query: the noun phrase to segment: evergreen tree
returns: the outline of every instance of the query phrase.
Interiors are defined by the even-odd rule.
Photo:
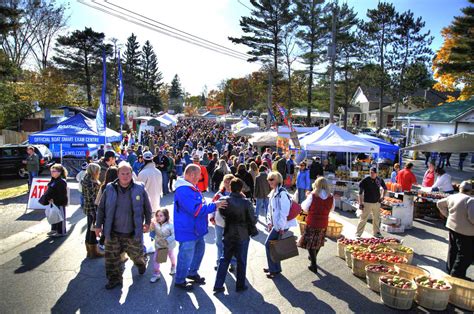
[[[66,74],[74,81],[86,87],[87,95],[87,103],[90,108],[92,105],[92,86],[96,85],[99,91],[102,80],[102,58],[104,48],[107,56],[112,55],[112,45],[104,43],[105,34],[93,31],[91,28],[86,27],[83,31],[77,30],[69,35],[58,37],[55,49],[58,55],[52,58],[58,66],[64,70]]]
[[[307,90],[307,122],[309,126],[311,116],[311,105],[313,101],[313,84],[314,68],[317,63],[322,60],[323,54],[323,40],[325,35],[327,35],[327,30],[323,26],[323,6],[324,0],[295,0],[295,8],[296,22],[299,26],[300,29],[297,35],[299,40],[299,44],[300,48],[303,52],[302,57],[304,62],[307,66],[307,75],[308,79]]]
[[[141,60],[141,71],[140,76],[141,86],[143,93],[142,99],[143,103],[151,107],[155,111],[160,111],[161,107],[161,101],[159,95],[159,88],[163,85],[162,78],[162,73],[158,71],[158,64],[157,57],[151,44],[149,41],[146,41],[142,49]]]
[[[138,101],[138,95],[139,93],[138,86],[140,67],[140,46],[137,40],[137,37],[132,33],[130,37],[128,37],[124,54],[124,60],[125,64],[124,73],[124,77],[125,101],[130,102],[136,104]]]
[[[362,30],[364,31],[365,41],[368,46],[366,50],[368,58],[377,62],[380,67],[380,79],[378,84],[380,89],[379,96],[379,118],[378,125],[381,129],[384,125],[383,120],[383,103],[384,95],[388,82],[384,80],[385,76],[389,68],[389,64],[387,58],[390,53],[394,39],[394,35],[397,28],[397,21],[398,15],[393,4],[385,2],[379,2],[376,9],[369,9],[367,12],[368,21],[362,24]]]
[[[181,85],[180,80],[177,74],[176,73],[171,83],[171,85],[168,93],[169,97],[169,102],[170,108],[171,108],[177,112],[181,112],[182,110],[183,96],[183,91]]]
[[[417,67],[411,69],[410,77],[407,74],[407,69],[412,65],[417,64],[421,66],[419,70],[423,71],[425,69],[422,65],[427,63],[431,58],[432,52],[429,46],[433,39],[429,32],[422,33],[425,23],[421,17],[415,18],[410,10],[399,15],[397,19],[397,26],[393,46],[393,50],[389,59],[391,64],[392,74],[392,82],[397,91],[395,94],[395,118],[398,118],[399,105],[402,99],[409,94],[413,92],[421,86],[422,81],[418,81]],[[414,80],[409,78],[416,78]]]

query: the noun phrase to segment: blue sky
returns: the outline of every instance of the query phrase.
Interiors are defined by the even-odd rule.
[[[96,31],[104,32],[107,38],[118,38],[120,43],[125,43],[127,37],[133,32],[137,35],[139,41],[142,45],[146,40],[150,40],[158,56],[160,69],[163,73],[165,82],[169,83],[174,75],[178,74],[186,91],[192,94],[200,94],[206,84],[208,90],[216,87],[223,79],[243,76],[258,69],[258,65],[221,55],[177,40],[108,15],[75,1],[61,0],[70,3],[70,30],[81,29],[87,26],[92,28]],[[227,40],[227,36],[239,37],[242,33],[239,24],[240,16],[249,14],[249,10],[244,5],[250,6],[249,0],[218,0],[109,0],[109,3],[117,4],[174,27],[242,52],[247,52],[246,46],[236,46]],[[435,51],[441,47],[443,41],[440,32],[442,28],[449,25],[455,16],[461,14],[460,9],[468,5],[468,0],[397,0],[391,1],[399,12],[412,10],[415,16],[422,16],[426,24],[426,30],[430,30],[434,38],[431,48]],[[353,6],[358,13],[359,18],[365,18],[367,9],[377,7],[378,0],[338,0]]]

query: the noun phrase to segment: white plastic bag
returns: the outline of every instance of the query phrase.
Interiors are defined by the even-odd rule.
[[[49,207],[46,208],[45,213],[47,220],[49,224],[55,224],[63,221],[64,219],[64,215],[62,211],[55,205],[51,203]]]

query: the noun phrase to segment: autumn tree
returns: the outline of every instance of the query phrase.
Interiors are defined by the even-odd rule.
[[[436,90],[444,91],[454,91],[458,86],[462,87],[461,95],[459,99],[463,100],[468,99],[474,94],[474,42],[473,38],[474,18],[474,7],[472,5],[462,9],[463,15],[455,17],[451,25],[442,30],[442,35],[444,39],[443,45],[437,52],[433,62],[434,77],[439,81],[434,86]],[[474,0],[469,0],[470,4],[474,3]]]

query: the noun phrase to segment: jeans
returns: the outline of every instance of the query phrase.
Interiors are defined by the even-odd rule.
[[[216,265],[218,266],[221,259],[224,253],[223,239],[224,227],[221,227],[217,225],[215,225],[215,238],[217,249],[217,258]],[[234,267],[236,264],[237,263],[235,258],[232,258],[231,263]]]
[[[175,280],[175,284],[180,284],[184,283],[187,276],[193,276],[197,275],[205,251],[205,247],[204,236],[197,239],[190,241],[180,242]]]
[[[298,188],[298,203],[301,204],[306,198],[306,190],[304,189]]]
[[[162,171],[162,184],[163,192],[164,194],[168,194],[169,192],[168,186],[169,182],[169,173],[166,171]]]
[[[38,176],[38,172],[36,171],[32,171],[34,172],[28,172],[29,177],[28,178],[28,186],[30,189],[32,184],[33,178],[34,178]]]
[[[256,201],[255,213],[255,217],[258,218],[259,214],[261,213],[261,209],[263,210],[265,217],[267,216],[269,201],[269,199],[267,198],[257,198]]]
[[[273,262],[270,255],[270,241],[273,240],[277,240],[279,237],[279,232],[272,228],[265,242],[266,255],[267,259],[268,267],[269,272],[273,273],[277,273],[282,271],[281,266],[281,262],[277,262],[277,263]],[[286,228],[285,232],[288,230]]]
[[[447,270],[450,275],[454,277],[466,279],[466,272],[469,267],[474,259],[474,252],[472,248],[474,247],[474,236],[468,236],[460,234],[452,230],[449,230],[449,244],[447,264]]]
[[[237,261],[236,288],[239,289],[245,287],[246,269],[248,248],[249,244],[249,240],[239,241],[235,241],[223,240],[224,248],[224,255],[220,259],[218,271],[216,277],[214,288],[219,288],[223,287],[225,280],[228,268],[232,258],[235,257]]]

